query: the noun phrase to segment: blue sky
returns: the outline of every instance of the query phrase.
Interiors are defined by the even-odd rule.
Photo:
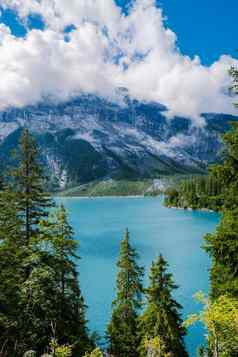
[[[238,28],[237,24],[238,4],[238,0],[157,0],[157,5],[162,8],[167,19],[166,23],[177,35],[179,48],[185,54],[193,56],[197,54],[200,56],[204,64],[210,64],[223,54],[229,54],[237,57],[236,51],[238,48]],[[127,0],[117,0],[117,3],[123,8],[131,2]]]
[[[237,58],[236,50],[238,47],[238,28],[237,24],[238,4],[238,0],[201,0],[197,1],[185,0],[157,0],[157,5],[163,9],[164,14],[167,18],[166,25],[174,31],[177,35],[178,41],[178,45],[182,53],[192,56],[198,54],[204,64],[211,64],[223,54],[229,54]],[[9,24],[14,34],[18,36],[24,36],[26,32],[25,27],[17,21],[17,17],[11,10],[4,11],[0,21]],[[33,17],[28,26],[36,28],[42,28],[42,22],[39,17]],[[131,0],[116,0],[116,3],[125,11],[132,2]]]
[[[192,56],[198,54],[204,64],[211,64],[223,54],[229,54],[237,58],[238,38],[238,28],[237,24],[238,4],[238,0],[201,0],[197,1],[185,0],[157,0],[157,5],[163,9],[164,14],[167,18],[166,25],[176,33],[178,40],[178,45],[182,53]],[[26,33],[26,29],[17,19],[16,15],[11,10],[6,10],[1,17],[0,21],[10,26],[14,34],[18,36],[24,36]],[[30,19],[28,26],[36,28],[42,28],[43,26],[41,19],[38,16]],[[116,0],[117,5],[121,6],[125,13],[132,2],[131,0]]]
[[[139,100],[157,102],[168,107],[168,117],[179,116],[193,117],[195,121],[200,122],[201,114],[205,112],[234,113],[233,100],[228,91],[231,84],[231,79],[228,73],[231,66],[238,66],[236,50],[238,46],[238,29],[236,28],[238,8],[238,0],[223,0],[136,0],[69,0],[0,0],[3,8],[0,14],[0,43],[1,47],[0,66],[0,109],[12,106],[22,106],[35,103],[50,98],[64,101],[73,96],[83,93],[92,93],[115,100],[118,95],[118,88],[122,87],[127,89],[130,96]],[[31,31],[36,28],[41,31]],[[114,4],[121,7],[122,11]]]

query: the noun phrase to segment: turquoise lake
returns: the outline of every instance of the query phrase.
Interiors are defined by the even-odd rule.
[[[100,198],[92,199],[70,198],[59,198],[57,202],[62,202],[68,210],[70,219],[75,231],[75,235],[80,243],[80,253],[81,259],[79,263],[80,282],[85,301],[88,306],[87,317],[89,321],[88,325],[91,331],[96,331],[103,337],[107,323],[110,319],[111,305],[115,292],[116,263],[118,255],[120,241],[127,227],[130,232],[131,242],[138,251],[140,256],[140,264],[144,266],[147,274],[152,260],[161,252],[169,262],[171,272],[173,272],[176,283],[180,286],[175,295],[180,304],[183,305],[183,316],[199,311],[201,306],[193,300],[193,295],[198,291],[208,292],[209,258],[201,248],[203,241],[203,237],[206,233],[214,231],[219,219],[219,215],[215,213],[177,210],[163,207],[162,198]],[[186,344],[191,357],[195,357],[197,346],[203,342],[205,332],[200,325],[191,328],[186,339]]]

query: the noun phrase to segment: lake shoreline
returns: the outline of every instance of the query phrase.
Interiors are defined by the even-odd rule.
[[[195,209],[191,207],[186,208],[182,207],[170,206],[164,206],[167,208],[172,209],[185,211],[204,212],[217,213],[216,211],[211,209],[205,208],[201,208]]]
[[[115,195],[95,196],[59,196],[61,195],[52,196],[57,199],[59,198],[62,199],[83,199],[87,200],[100,199],[121,199],[132,198],[130,199],[137,198],[145,198],[143,199],[150,198],[157,199],[161,198],[162,194],[160,195],[154,196],[134,195]],[[175,210],[199,212],[216,213],[218,213],[216,211],[211,209],[205,208],[194,209],[191,207],[186,208],[173,206],[170,206],[162,205],[166,208]]]
[[[97,199],[114,198],[158,198],[161,196],[153,196],[135,195],[114,195],[96,196],[65,196],[57,195],[52,197],[63,199],[67,199],[65,198],[72,199]]]
[[[58,195],[54,196],[53,197],[57,199],[83,199],[87,200],[102,199],[125,199],[129,198],[134,199],[139,198],[144,199],[148,198],[149,199],[154,198],[152,199],[157,199],[161,198],[162,194],[160,195],[154,196],[134,195],[115,195],[95,196],[62,196]],[[211,209],[205,208],[194,209],[191,207],[186,208],[173,206],[170,206],[162,205],[166,208],[176,210],[192,212],[200,212],[215,213],[219,213],[216,211]]]

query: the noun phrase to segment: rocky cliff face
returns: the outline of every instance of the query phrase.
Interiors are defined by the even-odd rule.
[[[36,136],[41,149],[42,160],[48,168],[55,184],[63,188],[68,185],[84,182],[107,177],[126,178],[151,177],[155,178],[162,174],[181,173],[195,173],[204,172],[208,164],[220,159],[221,143],[220,135],[229,129],[229,122],[238,118],[222,114],[203,114],[204,125],[199,127],[192,125],[192,120],[177,117],[172,119],[166,119],[166,108],[156,103],[142,103],[125,98],[121,104],[115,104],[94,96],[84,96],[63,104],[41,104],[37,106],[21,109],[13,109],[0,113],[0,154],[6,163],[11,149],[15,147],[19,137],[21,128],[26,125]]]

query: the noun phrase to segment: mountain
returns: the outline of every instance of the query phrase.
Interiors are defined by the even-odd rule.
[[[36,137],[40,147],[42,160],[48,169],[54,186],[63,188],[104,178],[132,179],[139,178],[155,178],[161,175],[195,173],[204,173],[208,165],[220,159],[222,146],[220,135],[229,129],[230,121],[237,121],[238,118],[223,114],[202,114],[204,125],[195,126],[189,118],[176,117],[172,119],[166,118],[166,108],[160,104],[139,102],[125,96],[121,103],[114,103],[92,95],[83,95],[73,100],[61,104],[43,103],[36,106],[29,106],[22,109],[12,108],[0,113],[0,153],[2,162],[6,165],[9,161],[10,151],[16,147],[22,127],[27,126]]]

